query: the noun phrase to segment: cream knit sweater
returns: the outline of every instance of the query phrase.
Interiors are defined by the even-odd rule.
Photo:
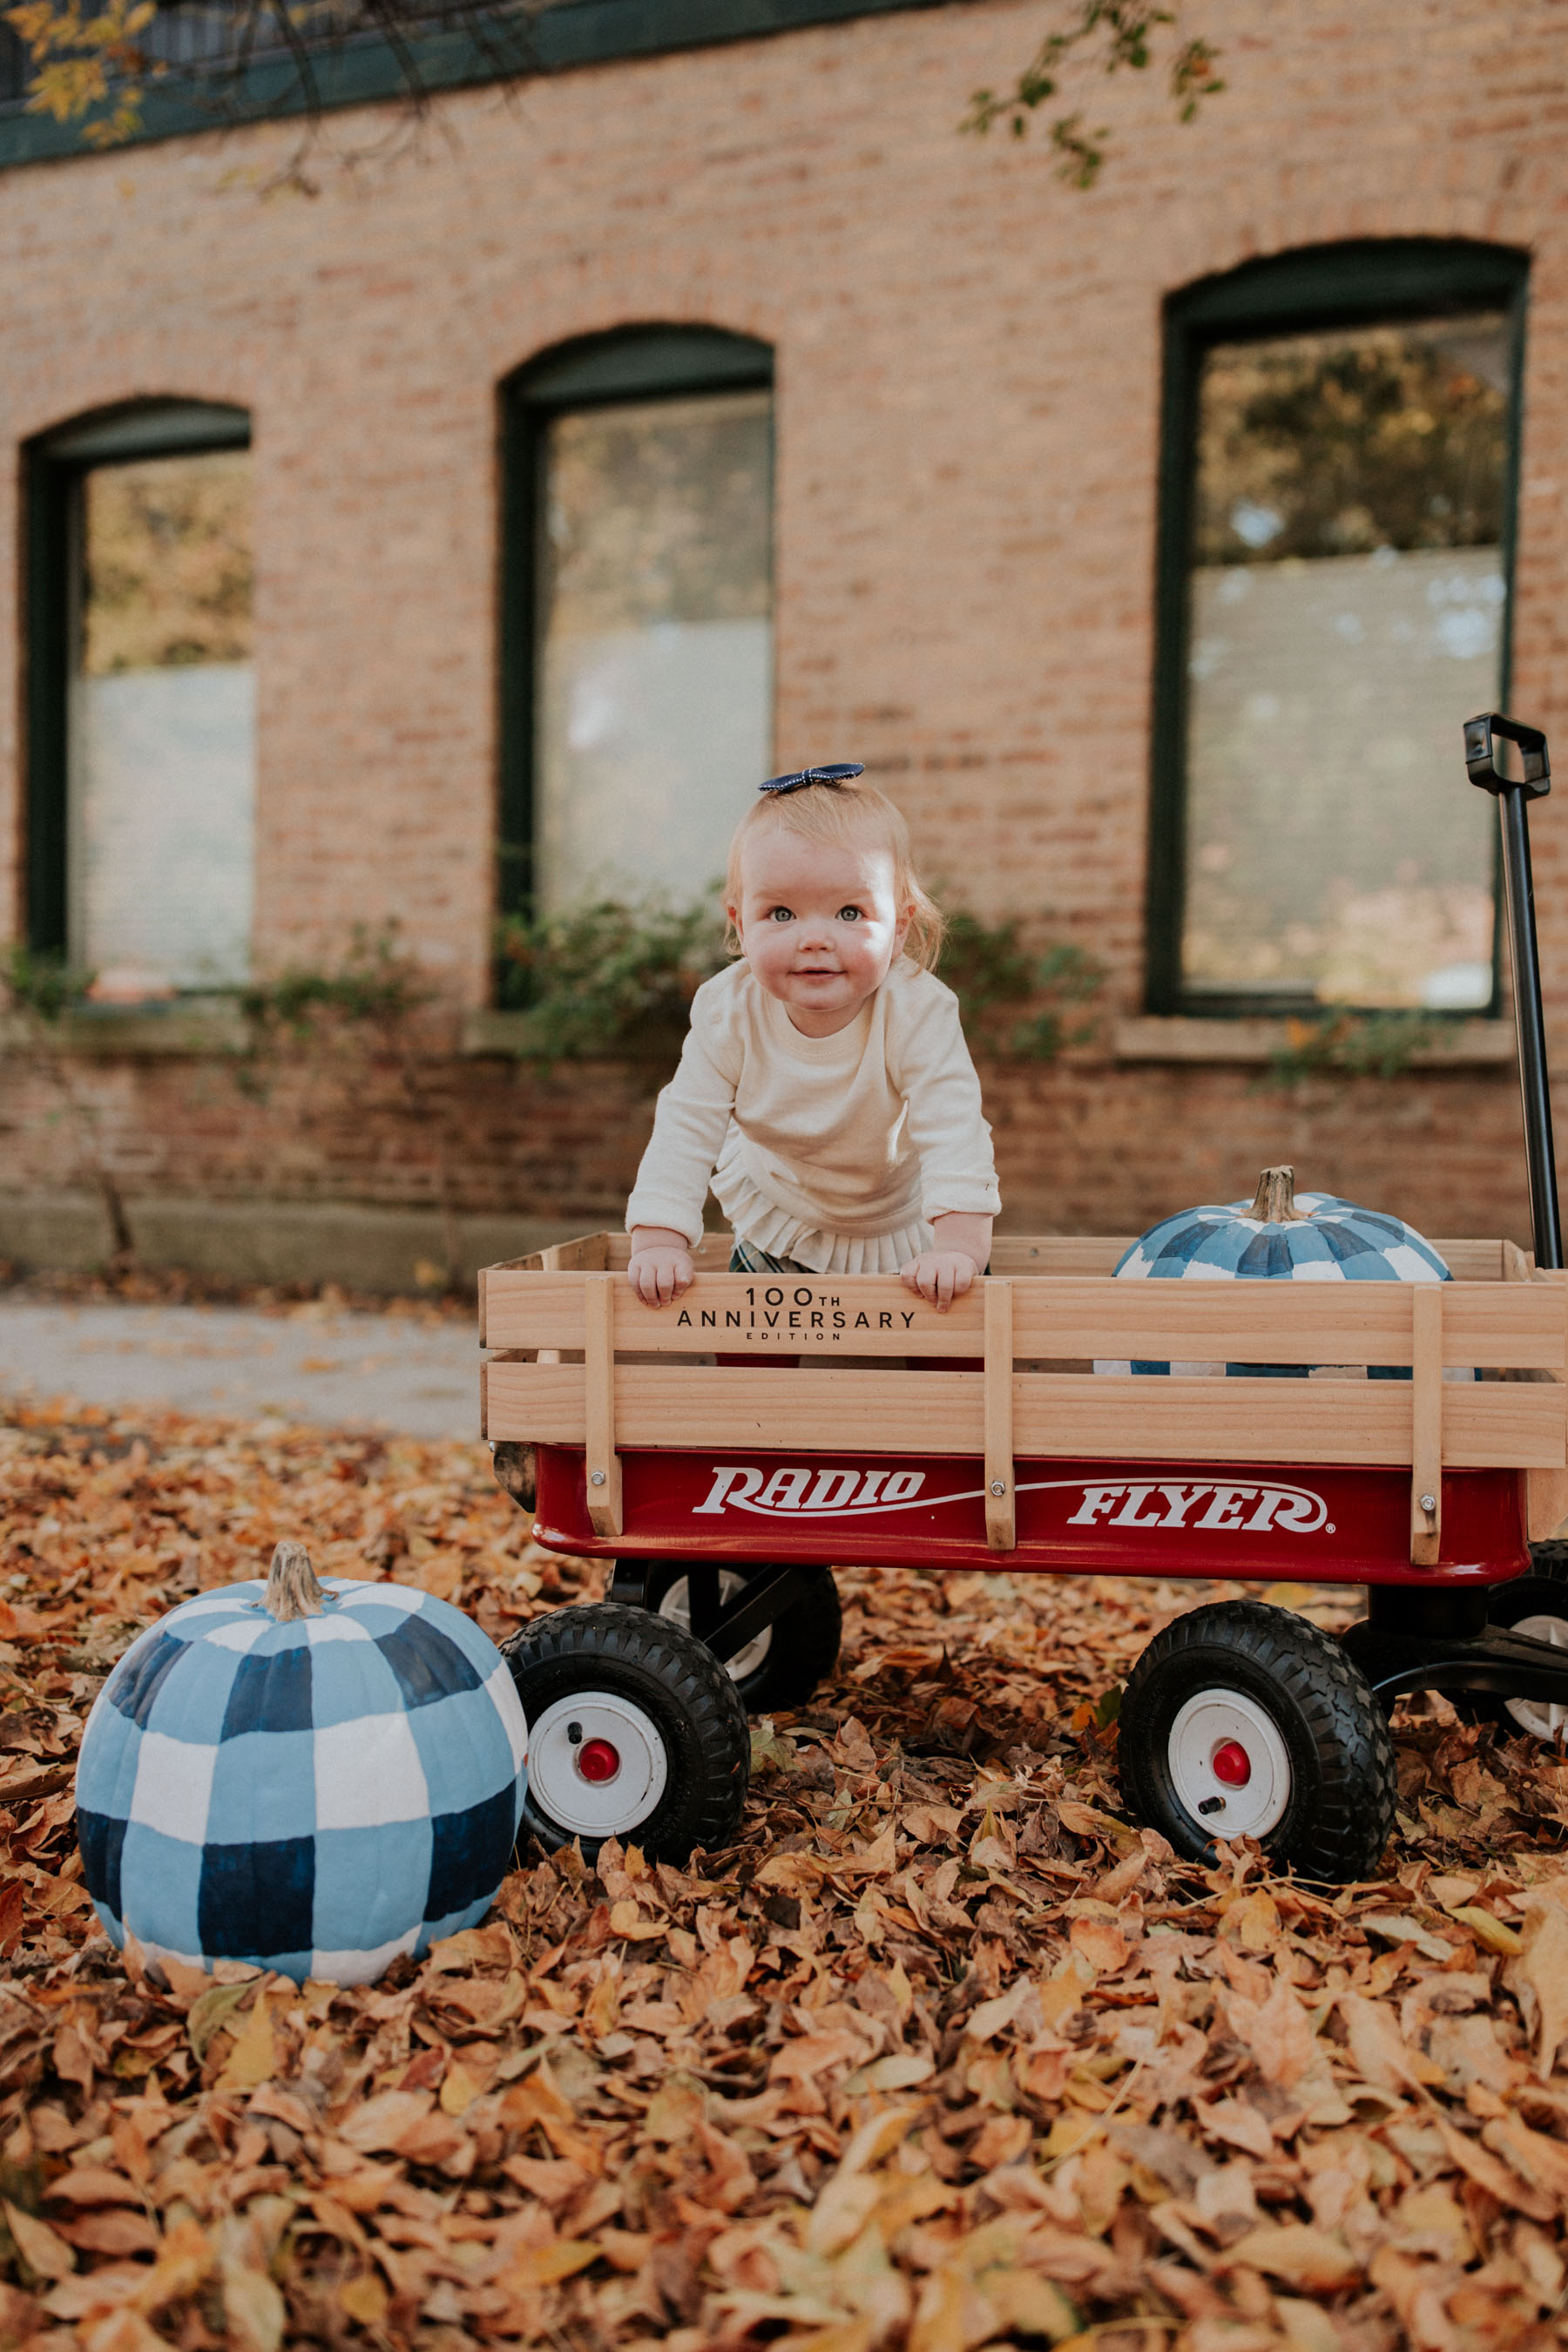
[[[737,1233],[768,1255],[792,1258],[819,1273],[889,1273],[931,1245],[931,1219],[948,1212],[995,1214],[1000,1205],[988,1125],[952,991],[902,957],[852,1024],[828,1038],[805,1036],[741,961],[698,990],[679,1068],[658,1097],[654,1128],[627,1209],[626,1224],[670,1228],[698,1244],[709,1184]]]

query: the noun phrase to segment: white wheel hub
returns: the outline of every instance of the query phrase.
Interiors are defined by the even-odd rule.
[[[569,1836],[622,1837],[646,1821],[656,1810],[668,1780],[668,1761],[663,1738],[652,1718],[634,1703],[610,1692],[587,1690],[552,1704],[531,1727],[528,1777],[530,1793],[539,1810]]]
[[[1237,1690],[1216,1687],[1196,1694],[1183,1706],[1173,1722],[1168,1739],[1168,1763],[1174,1793],[1184,1811],[1214,1836],[1230,1838],[1244,1834],[1261,1839],[1282,1819],[1291,1797],[1292,1775],[1288,1752],[1276,1722],[1255,1700]]]
[[[760,1669],[771,1648],[774,1629],[770,1624],[726,1663],[730,1678],[739,1682]],[[690,1631],[691,1622],[689,1580],[684,1574],[672,1583],[659,1603],[658,1614],[679,1624],[684,1630]],[[719,1575],[720,1606],[726,1606],[745,1590],[746,1579],[733,1570],[721,1570]]]
[[[1506,1702],[1506,1712],[1529,1735],[1545,1740],[1554,1740],[1560,1728],[1568,1721],[1568,1706],[1555,1701],[1516,1699]],[[1508,1630],[1557,1647],[1568,1647],[1568,1619],[1542,1613],[1523,1617]]]

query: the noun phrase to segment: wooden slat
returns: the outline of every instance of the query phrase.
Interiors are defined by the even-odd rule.
[[[1016,1286],[1015,1334],[1019,1355],[1171,1360],[1270,1361],[1313,1364],[1409,1364],[1412,1359],[1409,1295],[1419,1286],[1361,1283],[1117,1283],[1067,1277]],[[1562,1313],[1535,1286],[1456,1283],[1441,1286],[1445,1301],[1443,1361],[1449,1366],[1561,1370],[1566,1361]]]
[[[993,1241],[991,1269],[998,1276],[1029,1273],[1110,1275],[1137,1236],[998,1234]],[[1462,1237],[1431,1242],[1458,1281],[1519,1279],[1509,1258],[1523,1263],[1526,1255],[1513,1243],[1483,1238]],[[600,1232],[579,1236],[541,1254],[546,1262],[589,1270],[624,1271],[630,1260],[630,1241],[625,1232]],[[700,1270],[722,1271],[727,1267],[731,1242],[727,1233],[706,1234],[692,1256]]]
[[[1410,1286],[1370,1283],[1115,1282],[1100,1276],[1013,1276],[1015,1353],[1025,1358],[1405,1365],[1411,1361]],[[702,1274],[677,1307],[647,1309],[621,1277],[614,1282],[615,1339],[618,1350],[654,1354],[706,1351],[827,1352],[835,1344],[854,1354],[973,1358],[982,1352],[985,1313],[981,1285],[940,1315],[894,1277],[809,1278],[761,1285],[750,1276]],[[1444,1285],[1443,1361],[1451,1366],[1561,1371],[1568,1368],[1568,1340],[1560,1292],[1543,1282]],[[490,1270],[487,1277],[487,1327],[490,1346],[563,1349],[582,1346],[584,1276]],[[758,1304],[772,1288],[785,1301],[776,1309]]]
[[[544,1263],[542,1251],[536,1251],[479,1270],[478,1277],[478,1299],[480,1348],[488,1347],[488,1290],[489,1276],[493,1273],[537,1273],[542,1270]]]
[[[1515,1245],[1497,1239],[1455,1238],[1431,1241],[1430,1246],[1443,1258],[1456,1282],[1498,1282],[1507,1278],[1505,1254]]]
[[[641,1353],[755,1352],[762,1362],[771,1354],[821,1352],[837,1343],[846,1354],[976,1358],[983,1350],[985,1312],[979,1285],[941,1314],[894,1277],[784,1277],[777,1279],[702,1273],[678,1305],[660,1308],[646,1307],[623,1278],[615,1284],[615,1335],[617,1350]],[[582,1346],[583,1280],[574,1275],[496,1276],[489,1284],[487,1306],[489,1342],[492,1347],[572,1348]],[[768,1290],[782,1292],[784,1304],[771,1309],[763,1302]],[[822,1303],[795,1305],[797,1295]]]
[[[1527,1538],[1532,1543],[1558,1536],[1568,1517],[1568,1468],[1562,1471],[1530,1471],[1527,1475]]]
[[[731,1247],[731,1238],[728,1232],[706,1234],[691,1254],[698,1270],[727,1271]],[[607,1269],[624,1272],[629,1265],[631,1251],[630,1237],[623,1231],[605,1234],[605,1265]]]
[[[605,1273],[587,1276],[584,1284],[584,1432],[588,1517],[596,1535],[614,1537],[622,1533],[622,1473],[616,1447],[616,1370],[614,1342],[614,1306],[617,1276]]]
[[[1014,1454],[1013,1285],[1006,1279],[991,1278],[983,1283],[984,1318],[984,1518],[988,1546],[995,1551],[1010,1551],[1016,1547]]]
[[[1412,1462],[1412,1384],[1229,1381],[1015,1374],[1014,1446],[1017,1456],[1407,1465]],[[616,1442],[622,1448],[659,1447],[984,1454],[984,1375],[975,1371],[876,1374],[840,1370],[623,1366],[616,1381]],[[1458,1383],[1444,1391],[1444,1455],[1447,1467],[1563,1468],[1565,1391],[1555,1383]],[[491,1361],[489,1371],[489,1434],[496,1438],[582,1445],[585,1433],[584,1367]]]
[[[1431,1284],[1410,1286],[1409,1307],[1412,1327],[1412,1463],[1410,1555],[1413,1566],[1436,1567],[1440,1552],[1442,1496],[1444,1385],[1442,1378],[1445,1292],[1456,1286]]]
[[[999,1276],[1029,1274],[1110,1276],[1137,1236],[1053,1235],[996,1235],[992,1242],[991,1272]]]
[[[1027,1273],[1110,1275],[1137,1236],[1055,1235],[1000,1235],[993,1241],[991,1269],[997,1276]],[[1463,1237],[1434,1240],[1431,1245],[1442,1257],[1458,1281],[1495,1281],[1511,1277],[1507,1254],[1523,1259],[1514,1244],[1492,1239]]]
[[[549,1272],[577,1272],[604,1270],[607,1263],[608,1236],[602,1233],[594,1233],[575,1239],[548,1246],[542,1254],[544,1269]]]

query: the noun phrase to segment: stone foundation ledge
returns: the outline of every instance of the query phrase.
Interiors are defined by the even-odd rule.
[[[408,1296],[442,1287],[447,1247],[445,1224],[437,1212],[336,1203],[149,1198],[125,1203],[139,1262],[151,1269],[178,1270],[223,1281],[270,1284],[335,1282],[351,1290]],[[90,1194],[0,1195],[0,1257],[25,1272],[89,1269],[108,1263],[113,1247],[103,1208]],[[471,1282],[479,1267],[528,1253],[619,1220],[464,1214],[453,1221],[459,1278]]]

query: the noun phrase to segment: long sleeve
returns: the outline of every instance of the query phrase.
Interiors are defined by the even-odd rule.
[[[964,1038],[957,1000],[947,987],[928,981],[904,992],[899,1020],[889,1023],[889,1074],[907,1102],[907,1135],[920,1159],[921,1213],[927,1223],[946,1213],[996,1215],[1001,1206],[989,1126],[984,1117],[980,1084]]]
[[[739,1056],[731,1052],[733,1042],[706,1017],[700,990],[678,1070],[658,1097],[653,1133],[642,1159],[626,1212],[626,1227],[659,1226],[681,1233],[695,1248],[703,1235],[703,1203],[730,1126],[739,1071]]]

